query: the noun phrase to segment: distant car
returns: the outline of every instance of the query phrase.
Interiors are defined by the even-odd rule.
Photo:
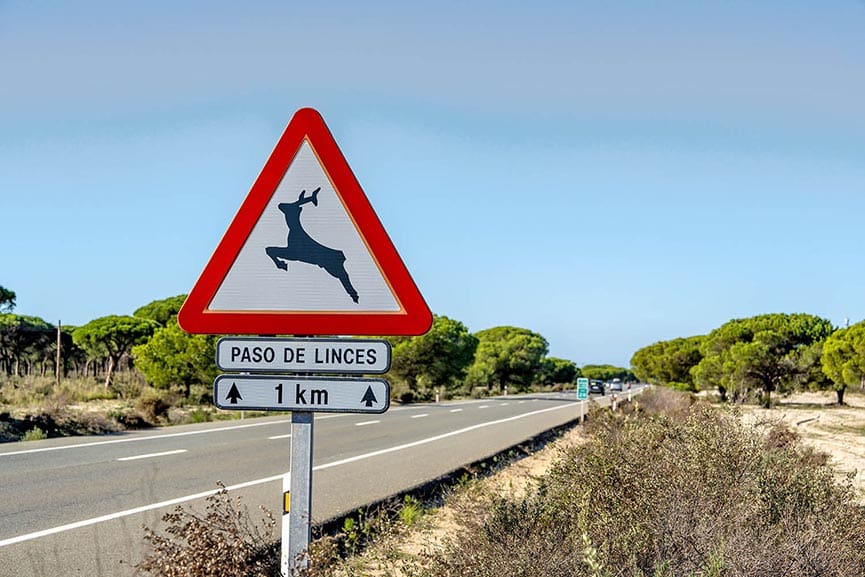
[[[623,384],[621,380],[622,379],[613,379],[609,386],[610,390],[617,391],[622,391],[623,389]]]
[[[591,393],[603,395],[605,394],[604,383],[600,381],[596,380],[591,380],[589,383],[589,392]]]

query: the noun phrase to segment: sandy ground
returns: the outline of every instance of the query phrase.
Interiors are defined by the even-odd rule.
[[[770,421],[783,421],[799,434],[804,442],[830,455],[832,464],[841,475],[855,473],[853,484],[858,493],[860,501],[865,502],[865,394],[857,391],[845,394],[845,406],[837,406],[834,392],[799,393],[779,400],[778,405],[769,410],[752,407],[743,407],[743,417],[751,422]]]

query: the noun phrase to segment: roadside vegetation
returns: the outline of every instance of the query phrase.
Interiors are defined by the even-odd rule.
[[[745,403],[758,403],[767,408],[772,406],[773,395],[782,395],[797,391],[834,390],[838,405],[844,404],[844,394],[850,387],[865,390],[865,321],[840,329],[833,327],[828,320],[808,314],[765,314],[743,319],[734,319],[706,334],[657,342],[636,351],[630,362],[636,377],[647,383],[693,392],[714,391],[722,402]]]
[[[714,394],[723,402],[758,404],[770,408],[774,398],[798,391],[833,390],[839,405],[850,388],[865,390],[865,321],[840,329],[812,314],[775,314],[730,320],[709,333],[657,342],[635,351],[629,368],[598,364],[579,366],[569,360],[549,356],[547,339],[530,329],[503,325],[471,333],[461,321],[436,314],[431,331],[419,337],[386,337],[392,343],[392,367],[388,377],[394,402],[408,403],[569,388],[580,375],[594,380],[636,380],[681,390]],[[186,295],[161,299],[142,306],[131,315],[108,315],[77,327],[50,323],[38,317],[15,313],[16,293],[0,286],[0,441],[116,431],[122,429],[238,417],[212,408],[212,381],[219,372],[214,362],[216,336],[187,334],[177,325],[176,316]]]
[[[52,324],[38,317],[13,313],[16,293],[0,288],[0,441],[119,431],[124,429],[240,417],[238,412],[221,412],[212,407],[212,382],[219,372],[215,363],[216,336],[188,334],[178,326],[176,316],[186,296],[178,295],[146,304],[129,315],[112,315],[95,319],[79,327]],[[471,333],[462,322],[443,316],[435,316],[431,331],[420,337],[386,337],[392,344],[392,369],[386,376],[392,385],[392,401],[406,403],[557,389],[570,386],[584,373],[592,378],[634,378],[628,369],[603,365],[577,367],[572,361],[548,356],[548,344],[542,335],[525,328],[502,326]]]
[[[827,456],[805,445],[794,431],[779,423],[757,427],[743,422],[735,407],[711,405],[690,394],[655,388],[618,412],[594,410],[586,424],[573,432],[575,441],[561,445],[547,470],[520,486],[513,478],[495,483],[473,476],[463,476],[433,499],[408,496],[398,505],[344,518],[313,544],[310,574],[328,577],[370,575],[410,577],[497,577],[501,575],[592,577],[793,577],[846,577],[865,574],[865,509],[857,500],[849,479],[831,468]],[[178,574],[158,567],[177,567],[177,559],[200,560],[207,557],[199,544],[217,542],[223,537],[212,535],[188,542],[187,548],[155,549],[146,566],[153,577]],[[236,575],[278,575],[278,571],[260,565],[278,554],[278,544],[246,550],[248,572]],[[192,518],[180,510],[169,526],[185,526]],[[222,531],[223,521],[198,526],[201,531]],[[198,568],[181,574],[202,577],[214,574]],[[240,531],[235,543],[255,542]],[[243,508],[224,513],[234,519]]]

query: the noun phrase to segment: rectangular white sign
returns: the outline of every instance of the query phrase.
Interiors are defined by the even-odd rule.
[[[215,379],[213,393],[215,405],[221,409],[238,410],[293,411],[351,413],[384,413],[389,407],[390,386],[385,379],[374,379],[277,375],[220,375]]]
[[[216,351],[216,363],[221,370],[247,372],[287,372],[310,373],[366,374],[381,374],[389,371],[391,358],[391,344],[385,340],[345,338],[339,339],[248,337],[226,337],[218,341]]]

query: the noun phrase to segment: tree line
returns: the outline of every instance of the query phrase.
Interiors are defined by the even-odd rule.
[[[650,383],[689,391],[716,390],[723,401],[740,401],[755,397],[765,406],[770,406],[772,393],[785,393],[796,390],[835,390],[838,404],[842,404],[847,387],[865,387],[865,321],[843,328],[836,328],[827,320],[813,315],[772,313],[728,321],[706,334],[660,341],[635,351],[630,365],[638,378]]]
[[[189,398],[193,387],[210,386],[219,372],[215,363],[216,335],[189,335],[178,326],[176,316],[187,295],[179,295],[151,302],[135,310],[133,315],[113,315],[95,319],[82,326],[55,326],[41,318],[13,313],[15,293],[0,286],[1,305],[0,320],[0,376],[54,375],[103,378],[107,388],[117,371],[136,371],[155,389],[170,390]],[[392,345],[392,366],[388,374],[394,398],[404,402],[430,400],[438,396],[481,396],[571,384],[580,376],[602,380],[634,378],[630,369],[608,365],[588,365],[580,367],[570,360],[549,356],[549,344],[543,336],[526,328],[499,326],[471,333],[462,322],[435,314],[432,327],[425,335],[410,337],[385,337]],[[58,337],[61,352],[57,355]]]

